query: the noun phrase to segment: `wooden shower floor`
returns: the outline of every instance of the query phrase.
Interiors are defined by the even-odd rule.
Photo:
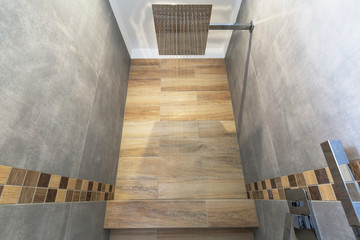
[[[168,59],[166,60],[132,60],[125,113],[125,117],[117,176],[115,200],[156,199],[247,199],[246,194],[233,114],[229,91],[225,64],[223,59]]]

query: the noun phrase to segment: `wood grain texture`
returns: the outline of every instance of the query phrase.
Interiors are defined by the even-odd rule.
[[[121,202],[112,201],[107,203],[105,223],[105,228],[129,228],[127,229],[136,228],[193,228],[197,227],[199,228],[206,227],[207,224],[206,209],[205,201],[119,201]]]
[[[122,230],[116,229],[112,229],[110,232],[110,240],[157,240],[157,230],[155,229],[124,229],[126,230],[120,229]]]
[[[160,93],[161,89],[161,79],[159,78],[144,78],[138,79],[134,78],[130,78],[129,80],[127,94],[133,94],[140,93],[144,94],[153,93]]]
[[[224,201],[220,200],[211,200],[207,201],[208,221],[208,226],[211,227],[257,227],[258,225],[256,212],[255,205],[253,200],[247,200],[234,200],[233,201],[229,200]]]
[[[121,143],[120,154],[121,157],[138,156],[158,156],[159,154],[159,140],[155,139],[148,138],[140,139],[132,139],[124,138]]]
[[[236,130],[235,121],[199,121],[199,136],[202,138],[233,138],[235,141],[237,136],[236,134]]]
[[[253,229],[246,228],[244,229],[162,229],[158,230],[157,237],[158,240],[190,240],[188,239],[195,240],[234,240],[253,240],[254,236]]]
[[[116,183],[115,196],[114,200],[140,199],[157,199],[158,195],[158,181],[155,179],[135,179],[117,178]]]
[[[104,227],[108,229],[128,229],[139,228],[143,229],[152,228],[210,228],[214,227],[235,228],[258,227],[257,217],[256,214],[254,200],[239,200],[143,200],[121,201],[111,201],[107,202],[106,214]],[[161,234],[170,234],[170,232],[165,232]]]
[[[180,77],[174,78],[162,78],[161,81],[161,90],[164,91],[229,91],[227,79],[225,78],[214,78],[210,79],[205,76],[202,77],[204,78],[178,78]]]
[[[145,94],[142,92],[137,92],[131,91],[133,92],[128,93],[126,103],[128,106],[131,105],[173,105],[173,106],[180,105],[197,105],[198,101],[197,93],[192,91],[184,92],[148,92]]]
[[[228,104],[220,104],[216,105],[199,105],[187,106],[189,105],[181,106],[161,106],[160,111],[160,119],[163,121],[197,121],[220,120],[234,120],[232,106]]]
[[[136,122],[128,121],[124,123],[123,132],[123,136],[122,134],[123,139],[136,138],[166,138],[170,137],[181,138],[199,138],[199,127],[198,129],[199,123],[196,121],[186,121],[182,122],[170,121],[142,121]]]
[[[243,178],[243,172],[241,162],[239,158],[235,157],[202,157],[201,164],[202,176],[215,177],[226,177],[224,178],[234,177]]]
[[[127,121],[159,121],[160,119],[160,107],[158,106],[145,106],[141,105],[143,106],[126,106],[125,111],[124,120]]]
[[[135,176],[138,178],[161,177],[184,176],[201,176],[201,157],[190,156],[188,157],[122,157],[119,159],[119,163],[117,175],[119,177],[126,177],[130,178]]]
[[[247,198],[245,186],[243,178],[203,178],[199,177],[195,178],[188,178],[175,177],[171,178],[159,178],[158,189],[158,198],[161,199],[216,199],[224,198],[229,199],[243,198]]]

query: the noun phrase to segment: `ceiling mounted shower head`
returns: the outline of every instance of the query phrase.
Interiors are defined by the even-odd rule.
[[[167,4],[153,4],[152,7],[156,33],[159,55],[205,55],[206,46],[209,30],[249,30],[251,33],[255,27],[252,21],[248,24],[210,24],[212,5],[189,5],[177,4],[173,5]]]
[[[159,55],[204,55],[205,53],[211,15],[212,5],[171,5],[153,4],[152,7],[156,33]]]

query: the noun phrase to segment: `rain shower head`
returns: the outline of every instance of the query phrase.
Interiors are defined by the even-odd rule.
[[[153,4],[152,7],[159,53],[161,55],[204,55],[207,41],[212,5],[161,5]]]
[[[254,27],[253,23],[244,25],[240,24],[210,24],[212,5],[207,5],[177,4],[173,5],[169,4],[153,4],[152,8],[159,54],[160,55],[205,55],[206,46],[209,30],[248,30],[252,31]]]

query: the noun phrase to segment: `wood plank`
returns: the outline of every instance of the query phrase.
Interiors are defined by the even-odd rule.
[[[134,179],[129,179],[117,178],[116,182],[115,195],[115,200],[139,199],[157,199],[158,187],[158,183],[156,179],[146,179],[146,181],[142,180]]]
[[[147,105],[139,106],[131,106],[127,105],[125,109],[125,113],[124,118],[125,121],[159,121],[160,119],[160,107],[158,106],[145,106]]]
[[[127,94],[138,93],[146,94],[150,92],[153,93],[160,93],[161,89],[161,82],[160,78],[146,78],[142,79],[130,78],[129,80]]]
[[[138,178],[159,177],[186,176],[201,176],[201,157],[195,157],[191,156],[187,157],[180,156],[176,157],[120,157],[118,167],[117,177],[134,177]]]
[[[158,235],[157,239],[160,240],[190,240],[188,239],[195,240],[240,240],[238,239],[245,240],[254,240],[254,233],[252,228],[248,228],[234,229],[228,228],[226,229],[159,229],[157,235]]]
[[[205,201],[117,201],[109,201],[107,204],[105,222],[105,228],[169,228],[169,227],[176,228],[185,228],[206,227],[207,223]]]
[[[161,90],[164,91],[229,91],[227,79],[225,78],[215,78],[211,79],[204,77],[206,78],[162,78],[161,81]]]
[[[130,139],[124,138],[121,143],[120,152],[120,157],[144,156],[158,156],[159,154],[159,140],[155,139],[146,138],[142,139]]]
[[[162,67],[161,68],[149,66],[131,66],[130,71],[130,78],[140,78],[142,77],[147,78],[152,77],[150,78],[155,78],[159,77],[164,78],[168,78],[189,77],[194,77],[195,75],[194,69],[189,67],[190,68],[181,68],[175,67],[171,68],[171,67],[166,68]]]
[[[208,226],[211,227],[257,227],[258,225],[256,212],[255,205],[253,200],[243,199],[245,200],[237,200],[233,201],[229,200],[225,201],[217,200],[211,200],[207,201],[208,221]]]
[[[235,121],[199,121],[199,136],[202,138],[237,138],[236,128],[235,123]]]
[[[174,105],[172,106],[181,105],[196,105],[198,100],[197,101],[197,96],[196,92],[188,91],[184,91],[186,92],[149,92],[145,94],[142,92],[132,92],[127,94],[127,98],[126,102],[127,106],[130,105]]]
[[[110,240],[157,240],[157,230],[155,229],[124,229],[118,230],[120,229],[112,229],[110,232]]]
[[[230,92],[228,91],[199,91],[198,90],[197,95],[198,104],[204,105],[209,104],[209,105],[218,104],[229,104],[231,107],[231,103]]]
[[[228,104],[219,104],[217,105],[205,105],[183,106],[161,106],[160,117],[162,121],[198,121],[221,120],[234,120],[232,106]]]
[[[187,177],[189,178],[184,177],[172,178],[159,178],[158,189],[158,199],[198,199],[213,198],[222,199],[226,198],[230,199],[237,198],[247,198],[245,186],[243,178],[203,178],[199,177],[195,178]]]
[[[211,177],[223,177],[227,178],[232,177],[243,178],[243,172],[240,157],[223,157],[219,156],[221,157],[202,157],[201,163],[202,175],[201,173],[202,176]]]
[[[176,156],[180,155],[185,156],[200,156],[204,157],[209,156],[214,157],[218,156],[225,157],[240,157],[239,147],[236,139],[227,139],[205,138],[173,138],[169,139],[160,139],[159,148],[159,156]]]
[[[122,139],[135,138],[163,138],[167,137],[188,138],[195,138],[199,137],[198,128],[198,121],[182,121],[184,122],[176,121],[144,121],[134,122],[128,121],[124,122]]]

